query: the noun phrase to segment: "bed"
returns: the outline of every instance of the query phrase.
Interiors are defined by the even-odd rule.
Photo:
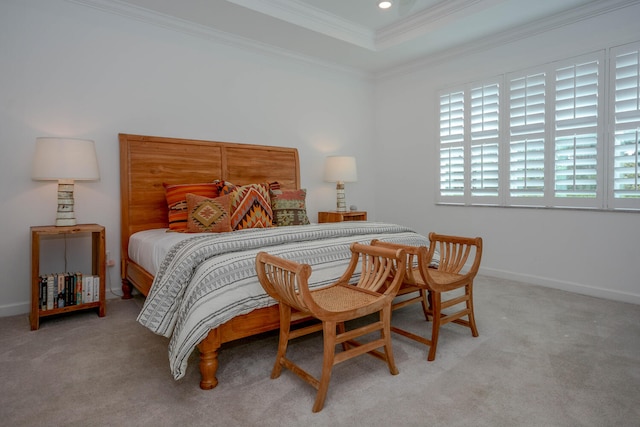
[[[169,223],[165,184],[210,182],[220,180],[242,186],[257,183],[277,183],[281,188],[295,190],[301,188],[298,150],[293,148],[125,134],[120,134],[121,220],[121,263],[123,298],[131,298],[133,287],[147,298],[137,320],[154,332],[171,338],[169,346],[170,365],[174,378],[180,379],[184,374],[188,357],[196,347],[199,351],[200,387],[208,390],[217,386],[218,353],[224,343],[276,329],[280,325],[277,305],[262,290],[254,274],[253,261],[257,252],[263,250],[311,263],[314,267],[315,286],[329,282],[343,270],[348,260],[348,244],[353,241],[367,242],[374,238],[409,244],[428,244],[427,238],[402,226],[371,222],[297,225],[284,227],[252,228],[225,233],[168,233]]]

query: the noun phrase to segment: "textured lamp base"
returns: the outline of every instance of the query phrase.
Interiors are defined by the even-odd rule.
[[[74,198],[73,194],[74,190],[74,180],[58,180],[58,204],[56,220],[56,226],[75,226],[76,222],[74,210]]]
[[[344,182],[343,182],[338,181],[336,185],[337,199],[337,203],[336,207],[337,212],[345,212],[347,211],[346,207],[345,192],[344,187],[345,189]]]

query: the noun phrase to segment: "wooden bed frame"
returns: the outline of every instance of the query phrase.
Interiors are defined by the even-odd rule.
[[[153,276],[128,258],[129,237],[136,232],[149,229],[168,228],[168,214],[163,183],[177,184],[184,183],[210,182],[216,179],[227,180],[237,185],[278,181],[284,189],[300,189],[299,159],[297,149],[256,145],[124,134],[120,134],[121,234],[121,264],[123,299],[130,299],[133,286],[146,297],[152,284]],[[199,385],[203,389],[213,389],[217,384],[218,353],[222,344],[228,342],[278,328],[279,324],[278,306],[271,306],[237,317],[210,331],[205,339],[199,343],[201,380]]]

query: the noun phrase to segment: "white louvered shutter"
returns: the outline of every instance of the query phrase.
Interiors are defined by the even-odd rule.
[[[472,88],[470,92],[470,194],[473,198],[478,197],[497,197],[499,193],[499,130],[500,86],[497,82]]]
[[[461,200],[464,195],[465,185],[464,132],[464,91],[445,94],[440,96],[440,142],[439,159],[440,163],[439,176],[439,196],[450,201],[454,198]]]
[[[546,122],[545,118],[546,74],[543,72],[525,76],[510,78],[509,95],[509,193],[512,204],[541,204],[540,200],[545,194],[545,131]]]
[[[604,193],[598,184],[599,160],[600,155],[599,151],[598,130],[599,108],[598,102],[599,90],[600,60],[594,60],[557,69],[555,75],[555,96],[554,157],[554,197],[565,201],[558,201],[558,205],[599,207],[597,200]]]
[[[612,208],[640,208],[640,42],[636,44],[611,50],[614,58],[611,62],[611,71],[614,89],[613,94],[613,146],[610,164],[612,166],[609,201]]]

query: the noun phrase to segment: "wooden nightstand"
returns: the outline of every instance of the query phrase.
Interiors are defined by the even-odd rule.
[[[30,320],[31,330],[38,330],[40,318],[80,310],[97,308],[99,317],[103,317],[106,311],[105,290],[106,266],[105,235],[105,227],[97,224],[82,224],[73,226],[31,226],[31,262],[32,266],[31,279],[31,307]],[[87,276],[97,277],[99,284],[93,295],[90,296],[91,301],[87,302],[83,301],[81,295],[73,297],[73,293],[69,290],[68,295],[75,304],[61,306],[50,304],[52,292],[48,292],[47,305],[43,306],[43,299],[41,295],[42,288],[40,266],[40,242],[41,236],[63,236],[77,233],[91,233],[91,258],[92,268],[91,272],[80,272],[83,278]],[[59,294],[57,285],[52,288],[55,292],[56,302]],[[42,276],[53,276],[55,272],[43,272]],[[77,279],[73,271],[68,276],[74,276],[73,280]]]
[[[318,212],[318,222],[321,223],[342,222],[345,221],[367,221],[367,211],[350,211],[346,212],[328,211],[325,212]]]

